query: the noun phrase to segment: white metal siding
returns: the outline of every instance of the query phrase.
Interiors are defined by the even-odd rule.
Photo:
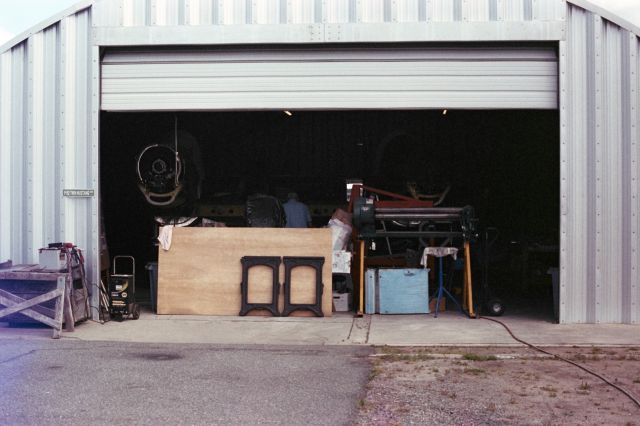
[[[640,323],[640,293],[638,289],[639,241],[638,225],[640,208],[638,193],[638,93],[640,89],[638,75],[638,36],[600,17],[577,6],[569,6],[569,24],[567,41],[561,43],[560,53],[561,71],[561,322],[571,323],[581,322]]]
[[[551,41],[564,38],[564,0],[289,0],[98,0],[93,7],[94,15],[94,42],[102,46],[144,46],[302,43],[324,43],[447,41]]]
[[[93,76],[90,45],[91,19],[90,9],[85,9],[63,19],[32,35],[23,42],[0,54],[0,261],[10,259],[15,263],[38,263],[37,249],[49,243],[60,241],[74,242],[86,252],[88,260],[88,276],[93,278],[94,267],[91,261],[97,259],[97,199],[64,199],[61,192],[65,188],[88,188],[97,190],[97,152],[91,142],[94,135],[90,127],[92,113],[90,83]]]
[[[630,76],[632,88],[632,92],[630,96],[632,109],[630,113],[631,127],[631,148],[630,157],[631,191],[632,201],[631,205],[632,213],[629,219],[631,223],[631,251],[629,261],[631,265],[631,275],[629,292],[630,310],[628,317],[622,320],[626,323],[640,323],[640,39],[630,32],[630,61],[631,71]]]
[[[469,47],[454,49],[403,48],[319,49],[288,49],[180,51],[114,51],[106,54],[102,62],[102,109],[112,111],[165,110],[356,109],[464,108],[471,109],[491,108],[502,109],[510,108],[553,109],[557,107],[557,58],[554,48],[480,48]]]
[[[197,25],[282,24],[327,23],[440,22],[466,21],[473,22],[504,21],[518,22],[529,21],[563,21],[564,0],[365,0],[165,0],[98,0],[94,6],[96,15],[95,26],[110,27],[139,25],[152,26]]]

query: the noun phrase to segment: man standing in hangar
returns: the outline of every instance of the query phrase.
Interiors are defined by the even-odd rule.
[[[286,228],[306,228],[311,226],[311,216],[308,207],[303,203],[299,201],[297,193],[293,192],[288,194],[288,200],[283,206],[286,217]]]

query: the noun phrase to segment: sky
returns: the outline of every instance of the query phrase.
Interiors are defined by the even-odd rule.
[[[0,45],[8,41],[15,36],[75,4],[81,0],[0,0]],[[591,2],[609,10],[640,27],[640,0],[590,0]]]

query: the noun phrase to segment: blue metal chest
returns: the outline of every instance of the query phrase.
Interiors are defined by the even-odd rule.
[[[428,284],[428,269],[409,268],[397,269],[384,269],[367,269],[365,279],[365,313],[370,314],[376,313],[385,314],[416,314],[429,313]]]

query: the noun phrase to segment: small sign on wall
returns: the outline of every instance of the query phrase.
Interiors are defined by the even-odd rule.
[[[87,198],[94,197],[94,190],[92,189],[63,189],[63,196],[73,198]]]

